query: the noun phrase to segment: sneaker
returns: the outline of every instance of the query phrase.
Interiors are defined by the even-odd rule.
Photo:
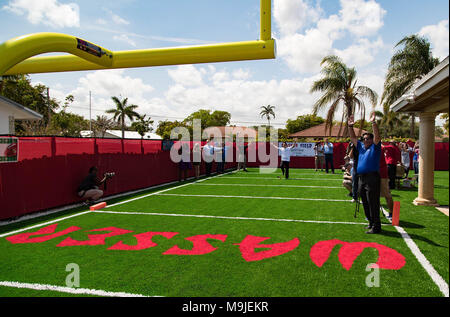
[[[353,203],[357,201],[356,200],[352,198],[351,202]]]
[[[366,234],[377,234],[381,233],[381,229],[379,229],[371,228],[370,230],[366,231]]]

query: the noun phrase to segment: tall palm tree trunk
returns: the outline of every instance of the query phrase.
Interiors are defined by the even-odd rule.
[[[124,121],[124,117],[123,115],[121,119],[122,123],[121,121],[122,129],[122,139],[124,139],[124,128],[125,126]]]

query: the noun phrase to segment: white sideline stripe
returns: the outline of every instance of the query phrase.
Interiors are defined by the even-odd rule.
[[[40,224],[35,225],[3,234],[0,234],[0,238],[4,237],[25,231],[31,229],[37,228],[40,227],[57,222],[89,213],[91,213],[90,209],[89,211],[86,211],[82,212],[69,216],[61,218]],[[174,187],[173,187],[146,195],[121,202],[107,206],[108,207],[114,206],[144,198],[150,196],[170,190],[178,188],[189,185],[193,184],[195,183],[189,183],[181,185]],[[204,181],[213,178],[235,172],[233,171],[217,175],[197,181],[196,183]]]
[[[152,193],[135,198],[116,203],[111,205],[107,206],[108,208],[133,201],[148,197],[155,195],[161,195],[161,193],[179,188],[198,183],[214,178],[222,176],[233,172],[233,171],[227,173],[215,175],[210,177],[199,180],[195,182],[188,183],[173,187],[168,188],[163,190]]]
[[[6,233],[2,234],[0,234],[0,238],[1,238],[18,233],[31,229],[32,229],[44,226],[50,224],[68,219],[82,215],[92,212],[90,211],[85,211],[73,215],[61,218],[56,219],[51,221],[35,225],[21,229]]]
[[[361,225],[365,225],[368,223],[354,222],[341,222],[325,221],[307,220],[287,219],[265,218],[236,217],[224,216],[201,215],[181,214],[156,213],[131,212],[106,211],[95,211],[95,213],[99,213],[114,214],[137,215],[163,216],[182,217],[207,218],[223,219],[236,220],[251,220],[264,221],[287,222],[296,222],[307,223],[344,224]],[[381,225],[387,225],[386,223]]]
[[[38,290],[60,292],[64,293],[77,294],[94,295],[98,296],[115,297],[151,297],[146,295],[128,293],[122,292],[112,292],[101,290],[90,289],[80,288],[74,288],[43,284],[27,283],[14,282],[4,281],[0,281],[0,286],[10,287],[17,288]],[[161,297],[159,296],[150,296],[153,297]]]
[[[339,202],[351,202],[351,200],[344,200],[322,199],[305,198],[283,197],[268,197],[246,196],[242,196],[220,195],[201,195],[179,194],[158,194],[158,196],[174,196],[195,197],[203,197],[224,198],[240,198],[261,199],[268,199],[289,200],[299,200],[316,201],[320,201]]]
[[[256,179],[275,180],[280,180],[280,178],[274,177],[268,178],[270,177],[251,177],[253,176],[246,177],[242,177],[236,176],[230,177],[226,176],[228,177],[221,177],[224,178],[243,179]],[[305,178],[288,178],[291,180],[311,180],[320,181],[324,180],[335,181],[340,181],[344,180],[342,178],[336,179],[329,179]],[[283,178],[284,180],[284,176],[280,176],[282,180]]]
[[[316,186],[311,186],[291,185],[271,185],[251,184],[234,184],[230,183],[222,184],[213,183],[215,184],[209,183],[205,184],[194,184],[200,186],[200,185],[205,186],[242,186],[261,187],[283,187],[302,188],[319,188],[338,189],[344,189],[344,187],[340,187]]]
[[[405,230],[405,229],[399,226],[393,226],[398,231],[413,254],[434,282],[438,287],[441,292],[445,297],[449,297],[449,287],[447,283],[439,274],[428,260],[420,250],[418,246]],[[388,214],[384,208],[381,208],[386,217]]]

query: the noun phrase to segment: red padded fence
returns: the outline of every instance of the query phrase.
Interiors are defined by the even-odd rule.
[[[167,183],[178,179],[178,165],[170,160],[170,152],[161,150],[161,141],[157,140],[88,139],[82,138],[43,137],[20,137],[19,142],[19,163],[0,163],[0,220],[12,218],[30,213],[80,202],[76,192],[77,187],[86,175],[91,166],[98,166],[100,175],[106,172],[115,172],[116,176],[108,181],[105,196],[109,196],[120,193],[149,187],[155,185]],[[449,170],[449,148],[448,143],[436,143],[436,170]],[[291,157],[291,168],[314,168],[314,157]],[[347,143],[335,143],[334,148],[334,166],[337,170],[342,163]],[[257,167],[268,164],[257,161],[248,163],[247,167]],[[231,168],[236,166],[235,161],[226,163],[225,168]],[[256,146],[264,146],[268,154],[268,143],[262,142]],[[188,177],[194,176],[194,170],[190,169]],[[205,167],[202,163],[201,174],[205,174]],[[235,145],[233,145],[233,158],[236,157]]]

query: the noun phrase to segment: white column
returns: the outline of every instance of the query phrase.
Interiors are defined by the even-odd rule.
[[[418,196],[414,201],[415,206],[416,205],[439,206],[434,198],[434,178],[435,156],[435,121],[436,113],[424,113],[426,112],[420,114],[419,147],[420,147],[419,164],[419,173]]]

